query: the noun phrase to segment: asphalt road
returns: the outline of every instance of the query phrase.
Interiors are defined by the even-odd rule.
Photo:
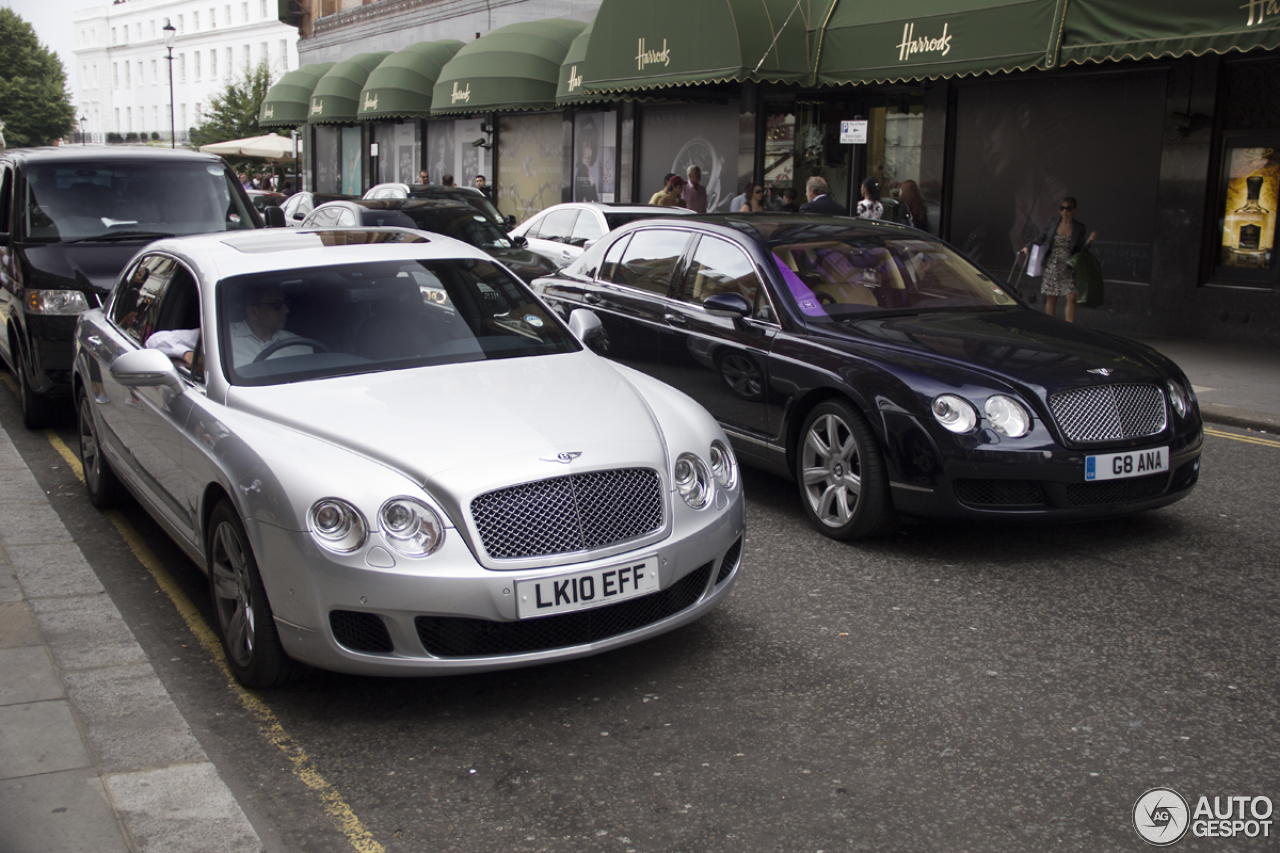
[[[1174,506],[1123,520],[1067,526],[916,524],[883,541],[853,546],[833,542],[808,529],[790,483],[748,471],[748,542],[742,579],[725,605],[700,623],[640,646],[578,662],[493,675],[388,681],[320,673],[259,697],[267,710],[251,713],[110,521],[87,504],[82,487],[44,434],[9,430],[207,751],[271,851],[594,851],[641,852],[1146,850],[1130,822],[1134,802],[1149,788],[1168,785],[1188,797],[1265,796],[1280,803],[1280,611],[1280,441],[1213,427],[1197,491]],[[125,516],[207,621],[210,616],[203,578],[137,507]],[[1268,839],[1183,838],[1177,850],[1280,850],[1278,813]]]

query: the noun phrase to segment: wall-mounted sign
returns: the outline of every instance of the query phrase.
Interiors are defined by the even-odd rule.
[[[841,144],[866,144],[868,135],[868,120],[864,119],[841,120],[840,139]]]

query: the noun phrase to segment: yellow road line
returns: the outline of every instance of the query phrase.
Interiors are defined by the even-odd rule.
[[[1243,442],[1257,444],[1264,446],[1280,448],[1280,441],[1271,439],[1267,439],[1252,435],[1241,435],[1224,432],[1206,427],[1204,431],[1206,435],[1230,439]]]
[[[325,813],[358,853],[384,853],[384,847],[374,839],[334,787],[326,780],[303,749],[285,730],[270,708],[255,694],[238,683],[231,674],[219,639],[139,534],[119,511],[107,510],[104,514],[111,521],[135,556],[169,598],[189,628],[224,675],[230,687],[246,710],[257,719],[264,737],[282,752],[291,765],[293,774],[320,797]],[[66,461],[81,483],[85,480],[80,461],[53,430],[46,430],[45,434],[52,446]]]

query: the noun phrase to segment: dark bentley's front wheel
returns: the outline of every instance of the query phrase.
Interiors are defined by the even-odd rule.
[[[216,614],[218,631],[233,675],[245,686],[253,688],[271,688],[287,682],[298,667],[284,652],[252,550],[238,515],[230,504],[224,501],[216,506],[210,518],[207,552],[211,596]]]
[[[864,417],[844,400],[829,400],[818,405],[805,420],[795,458],[797,479],[804,509],[812,524],[825,535],[842,540],[870,538],[888,532],[897,522],[889,491],[886,467],[878,441]]]

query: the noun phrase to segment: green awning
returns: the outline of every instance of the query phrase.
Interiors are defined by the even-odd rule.
[[[389,55],[389,50],[360,54],[334,65],[319,81],[311,95],[307,121],[314,124],[354,123],[358,121],[357,115],[361,92],[373,70]]]
[[[596,16],[582,69],[587,93],[627,92],[666,87],[737,81],[804,82],[810,69],[808,32],[816,15],[818,24],[832,0],[603,0]]]
[[[416,44],[391,54],[370,73],[360,96],[357,118],[362,121],[389,118],[410,118],[430,116],[433,89],[442,69],[464,45],[455,39]]]
[[[310,97],[320,79],[331,69],[333,63],[316,63],[306,65],[287,73],[267,91],[260,110],[259,125],[265,127],[297,127],[306,123],[310,104]]]
[[[557,87],[556,100],[557,105],[566,106],[602,100],[607,100],[603,96],[588,94],[583,87],[586,54],[594,25],[588,24],[585,30],[574,39],[569,48],[562,63]]]
[[[1251,0],[1211,3],[1200,0],[1124,0],[1071,0],[1067,10],[1060,55],[1063,63],[1102,62],[1112,60],[1172,57],[1187,55],[1280,48],[1280,17],[1273,2]]]
[[[832,85],[906,81],[1055,67],[1065,0],[835,0],[828,17],[814,32],[817,56],[814,81],[816,85]]]
[[[443,69],[433,91],[432,115],[443,115],[505,110],[554,109],[562,62],[572,42],[587,27],[583,22],[566,19],[545,19],[501,27],[462,47]]]

